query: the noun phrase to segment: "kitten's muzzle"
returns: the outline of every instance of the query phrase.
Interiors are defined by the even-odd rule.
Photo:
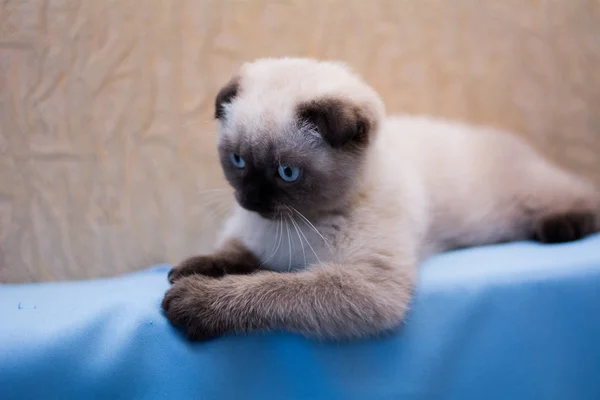
[[[266,218],[270,218],[274,217],[275,213],[275,208],[271,202],[263,198],[259,193],[251,191],[246,191],[242,193],[236,192],[236,199],[240,205],[245,209],[249,211],[255,212]]]

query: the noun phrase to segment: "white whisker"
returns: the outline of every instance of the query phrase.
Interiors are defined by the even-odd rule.
[[[307,265],[306,259],[305,250],[302,238],[300,235],[300,233],[299,228],[297,224],[291,216],[288,216],[288,217],[292,223],[296,231],[298,238],[299,238],[302,250],[304,262],[304,267],[308,266]]]
[[[209,197],[202,196],[193,204],[193,208],[197,210],[201,209],[206,210],[210,210],[211,214],[213,213],[218,215],[222,215],[227,214],[231,211],[233,205],[233,201],[227,201],[222,197],[218,197],[214,198],[209,196]]]
[[[300,232],[302,236],[308,245],[315,256],[318,262],[321,263],[321,261],[318,256],[313,247],[310,243],[308,239],[306,237],[303,231],[300,228]]]
[[[289,225],[287,220],[285,220],[287,233],[288,239],[288,250],[289,256],[288,269],[288,273],[291,269],[292,254],[291,247],[291,239],[290,234]]]
[[[334,254],[334,253],[333,249],[329,243],[325,238],[311,222],[302,214],[297,210],[294,207],[290,206],[292,210],[296,212],[309,226],[310,227],[318,234],[327,246],[332,254]]]
[[[280,232],[280,228],[282,227],[282,221],[280,220],[278,226],[277,224],[277,228],[274,242],[273,247],[270,252],[266,259],[260,264],[261,266],[265,264],[275,253],[277,249]]]
[[[200,201],[217,201],[219,202],[228,201],[233,198],[232,193],[228,191],[216,190],[204,190],[196,193],[197,199]]]
[[[224,189],[204,189],[196,192],[196,196],[197,195],[201,197],[207,196],[213,198],[218,198],[233,197],[233,192],[232,190]]]
[[[267,263],[277,252],[280,246],[281,242],[283,226],[283,220],[284,219],[280,218],[279,223],[277,227],[275,243],[274,248],[271,253],[260,265],[261,267]]]

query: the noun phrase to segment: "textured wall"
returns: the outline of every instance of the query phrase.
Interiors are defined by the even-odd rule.
[[[211,246],[216,224],[225,207],[223,192],[202,190],[224,186],[213,149],[215,140],[214,127],[210,117],[214,95],[241,61],[260,56],[302,55],[347,60],[382,93],[391,111],[435,114],[514,129],[552,157],[600,182],[600,3],[595,0],[507,0],[503,1],[447,0],[212,1],[186,0],[5,0],[0,3],[0,281],[48,280],[106,275],[142,268],[155,261],[171,261]]]

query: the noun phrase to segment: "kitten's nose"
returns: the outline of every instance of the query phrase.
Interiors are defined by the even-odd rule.
[[[241,206],[250,211],[261,213],[267,213],[271,211],[271,207],[270,202],[265,199],[260,190],[255,189],[244,191],[240,197],[239,201]]]

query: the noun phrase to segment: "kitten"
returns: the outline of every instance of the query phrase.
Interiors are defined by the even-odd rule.
[[[534,239],[549,243],[575,240],[600,229],[600,195],[590,184],[550,163],[516,137],[493,129],[473,127],[424,117],[387,117],[383,102],[376,92],[343,64],[305,59],[262,59],[242,66],[238,74],[217,94],[215,116],[219,122],[218,152],[225,176],[234,189],[238,206],[226,225],[216,253],[189,258],[171,271],[168,277],[173,284],[161,303],[169,320],[194,340],[204,340],[230,332],[283,329],[323,339],[353,339],[381,334],[396,328],[403,320],[413,291],[419,262],[426,256],[449,249],[515,240]]]

